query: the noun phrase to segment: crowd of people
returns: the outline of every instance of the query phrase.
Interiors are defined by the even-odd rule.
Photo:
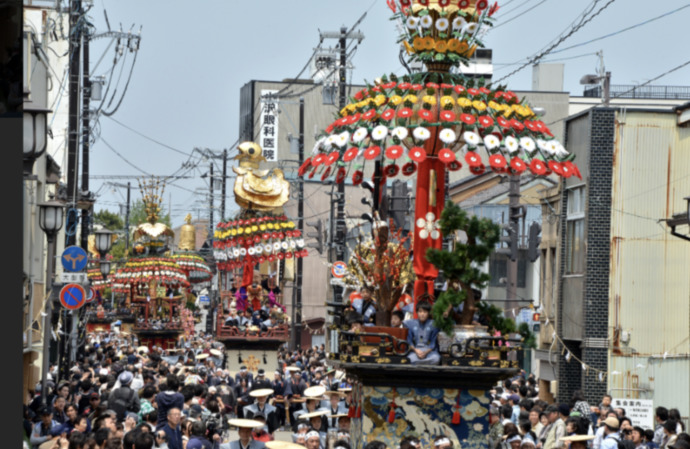
[[[261,449],[274,438],[278,430],[289,431],[294,442],[310,449],[350,449],[350,419],[356,415],[352,392],[353,380],[325,364],[327,356],[323,345],[303,350],[289,351],[283,348],[277,352],[278,369],[270,373],[260,369],[254,373],[244,365],[238,366],[225,358],[223,345],[204,333],[179,342],[179,347],[171,350],[141,346],[134,335],[113,331],[88,334],[86,346],[68,372],[56,385],[57,367],[52,367],[46,382],[48,394],[43,396],[43,382],[39,382],[26,399],[24,410],[25,445],[34,449]],[[656,408],[656,428],[644,428],[633,425],[624,408],[613,408],[610,396],[605,396],[597,406],[590,406],[578,391],[569,403],[550,404],[539,399],[537,383],[533,376],[518,376],[493,389],[489,415],[488,449],[690,449],[690,440],[677,409]],[[419,330],[412,327],[414,354],[421,360],[427,357],[432,340],[426,332],[426,302],[417,306]],[[453,437],[437,435],[432,449],[453,449]],[[399,441],[399,449],[422,449],[419,438],[408,436]],[[387,449],[381,442],[371,442],[367,449]],[[237,428],[238,439],[231,438]]]
[[[551,404],[539,399],[535,379],[531,376],[526,379],[508,380],[492,391],[493,399],[490,408],[490,431],[488,437],[488,449],[690,449],[690,437],[686,431],[678,409],[657,407],[655,411],[656,423],[654,428],[644,428],[637,425],[627,416],[625,408],[613,408],[611,395],[605,395],[597,406],[592,406],[585,399],[581,391],[576,391],[568,403]]]
[[[262,443],[273,440],[273,434],[280,428],[291,430],[293,440],[313,449],[326,448],[328,430],[333,438],[337,438],[342,449],[349,449],[349,409],[353,407],[350,379],[335,379],[335,371],[326,367],[324,346],[292,352],[281,350],[278,355],[279,369],[269,374],[260,369],[254,374],[241,365],[234,375],[223,367],[223,345],[202,334],[180,343],[181,347],[166,351],[159,347],[139,346],[135,336],[118,332],[101,332],[89,336],[86,346],[67,376],[56,385],[57,367],[53,365],[46,380],[48,394],[43,397],[43,382],[39,382],[27,398],[24,408],[25,443],[33,449],[113,449],[117,448],[206,449],[247,449],[251,440]],[[239,440],[230,441],[231,431],[238,428]],[[319,443],[314,446],[315,434]]]

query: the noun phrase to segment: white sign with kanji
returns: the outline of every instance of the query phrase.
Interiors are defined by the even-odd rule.
[[[275,162],[278,161],[278,102],[277,98],[269,96],[277,93],[277,90],[261,90],[260,135],[258,144],[262,147],[263,155],[267,161]]]
[[[623,408],[625,411],[625,416],[630,418],[633,426],[639,426],[643,428],[649,428],[654,429],[654,413],[653,400],[647,399],[613,398],[611,405],[612,408]]]

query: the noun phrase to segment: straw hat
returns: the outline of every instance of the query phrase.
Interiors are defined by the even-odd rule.
[[[291,372],[298,372],[302,370],[298,367],[294,366],[288,366],[286,369]]]
[[[295,443],[283,441],[268,441],[264,443],[267,448],[272,449],[305,449],[305,446],[300,445]]]
[[[238,418],[234,419],[229,419],[228,422],[231,426],[247,428],[263,427],[264,423],[256,420],[248,419],[241,419]]]
[[[350,392],[352,391],[352,387],[341,387],[343,388],[338,388],[338,391],[345,393]]]
[[[349,416],[348,414],[344,413],[342,414],[334,414],[328,416],[331,418],[348,418]]]
[[[221,357],[222,355],[221,351],[217,349],[210,349],[210,353],[215,356],[217,357]]]
[[[340,397],[344,397],[345,395],[345,393],[340,391],[328,390],[324,393],[324,394],[329,397],[333,395],[336,395]]]
[[[310,419],[313,417],[322,416],[327,414],[329,413],[325,410],[319,410],[312,412],[303,414],[299,416],[299,419]]]
[[[196,359],[198,360],[202,360],[209,357],[209,354],[207,353],[203,353],[196,355]]]
[[[249,395],[253,397],[257,397],[268,396],[274,393],[274,390],[269,388],[265,388],[263,389],[259,389],[251,391],[250,391]]]
[[[137,352],[142,352],[147,353],[149,352],[149,348],[146,346],[140,346],[137,348]]]
[[[326,391],[326,388],[320,385],[315,385],[317,386],[310,387],[304,390],[304,396],[310,398],[315,398],[323,396]]]
[[[595,439],[595,435],[573,435],[569,436],[565,436],[560,439],[562,441],[568,442],[579,441],[586,441]]]

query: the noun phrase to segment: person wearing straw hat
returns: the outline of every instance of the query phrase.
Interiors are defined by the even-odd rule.
[[[325,394],[329,396],[329,400],[328,413],[329,411],[328,426],[330,428],[338,428],[338,417],[344,414],[347,415],[348,411],[344,403],[341,399],[344,397],[344,393],[337,391],[327,391]]]
[[[576,434],[568,436],[562,438],[562,440],[566,445],[570,449],[588,449],[588,442],[594,439],[596,437],[593,435],[588,435]]]
[[[264,443],[256,440],[252,439],[252,430],[257,427],[263,427],[263,423],[259,421],[246,419],[241,419],[231,419],[227,422],[232,426],[238,427],[239,439],[225,443],[220,444],[220,449],[263,449],[266,447]]]
[[[327,436],[327,423],[321,418],[327,414],[327,411],[323,410],[317,410],[317,411],[301,415],[300,419],[304,420],[308,420],[312,430],[319,433],[320,444],[322,448],[326,448]],[[309,439],[307,435],[307,443]]]
[[[243,414],[246,419],[251,419],[258,414],[263,415],[267,424],[269,433],[272,434],[279,426],[278,422],[277,409],[272,405],[267,403],[267,398],[275,392],[271,389],[268,388],[264,389],[257,389],[250,392],[249,395],[254,398],[254,403],[247,405],[243,407]]]
[[[303,396],[307,386],[306,382],[302,379],[299,368],[290,366],[286,369],[292,374],[290,380],[286,383],[284,391],[284,396],[288,398],[289,402],[289,406],[290,422],[294,425],[296,422],[296,416],[295,414],[303,408],[302,402],[304,402]]]

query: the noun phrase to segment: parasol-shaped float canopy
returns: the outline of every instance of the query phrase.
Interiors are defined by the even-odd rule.
[[[472,174],[481,174],[488,170],[503,174],[547,176],[553,173],[563,177],[580,176],[577,166],[572,162],[573,158],[557,140],[539,115],[523,100],[504,86],[490,86],[487,81],[449,72],[451,67],[467,63],[477,48],[484,47],[481,39],[492,23],[492,15],[499,7],[484,0],[389,0],[388,4],[402,23],[405,31],[401,37],[410,58],[424,62],[428,71],[411,75],[381,77],[375,84],[356,93],[317,140],[313,153],[299,169],[299,175],[339,183],[349,179],[356,185],[363,181],[362,165],[368,162],[381,161],[383,178],[404,177],[415,174],[420,163],[430,158],[442,162],[447,170],[458,170],[466,164]]]
[[[173,288],[188,287],[190,284],[185,273],[175,260],[169,257],[136,257],[130,259],[121,267],[117,271],[112,282],[113,286],[113,291],[119,293],[129,293],[132,287],[144,286],[148,286],[152,280],[161,285]]]
[[[277,215],[257,213],[252,216],[241,216],[234,220],[220,223],[216,226],[214,246],[214,257],[217,262],[218,269],[223,271],[241,267],[250,259],[254,264],[307,256],[307,252],[301,232],[295,228],[295,224],[284,215]]]
[[[204,282],[210,280],[213,275],[210,269],[203,258],[197,253],[189,251],[178,253],[171,256],[180,268],[185,272],[190,283],[194,284]]]
[[[104,279],[99,266],[95,263],[89,263],[87,270],[87,276],[90,282],[91,286],[96,290],[101,291],[106,288],[110,287],[111,282],[111,278],[107,279],[108,280]],[[114,263],[110,271],[109,276],[113,275],[116,272]]]

